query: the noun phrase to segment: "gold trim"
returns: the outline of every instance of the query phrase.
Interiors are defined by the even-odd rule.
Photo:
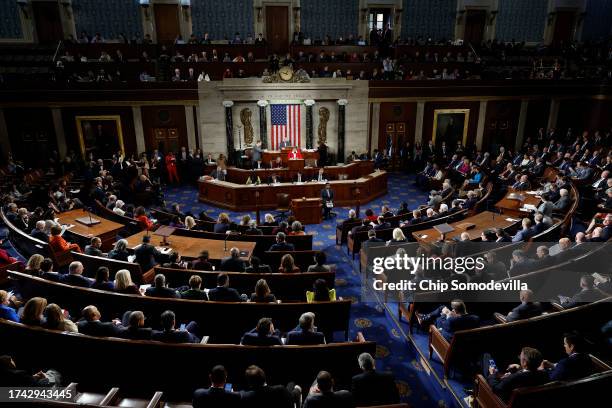
[[[85,152],[85,146],[82,128],[82,122],[87,121],[100,120],[115,121],[120,150],[124,156],[125,152],[121,119],[120,115],[88,115],[86,116],[75,116],[75,120],[79,142],[80,147],[83,159],[87,158],[86,157]]]
[[[501,96],[466,96],[432,97],[403,97],[381,98],[369,98],[368,103],[400,102],[445,102],[450,101],[454,102],[459,101],[465,102],[486,101],[529,100],[553,99],[562,100],[581,99],[590,100],[612,100],[612,95],[596,94],[598,95],[584,95],[586,96],[574,95],[555,96],[547,95],[535,95]]]
[[[462,145],[466,146],[467,137],[469,121],[469,117],[470,109],[435,109],[434,112],[434,121],[433,126],[432,141],[435,147],[436,134],[437,132],[437,123],[438,115],[441,114],[464,113],[464,124],[462,141]]]

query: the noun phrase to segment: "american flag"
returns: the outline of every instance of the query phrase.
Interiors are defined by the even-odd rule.
[[[286,105],[288,104],[271,104],[271,149],[277,149],[285,136],[287,136],[292,146],[301,146],[300,105],[296,104]]]

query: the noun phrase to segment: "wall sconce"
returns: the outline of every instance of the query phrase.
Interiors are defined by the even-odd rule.
[[[257,15],[257,22],[261,22],[262,20],[262,13],[263,7],[256,7]]]
[[[28,10],[28,0],[16,0],[17,4],[24,15],[26,19],[29,19]]]
[[[146,19],[149,19],[149,14],[150,0],[139,0],[139,3],[141,7],[144,11]]]

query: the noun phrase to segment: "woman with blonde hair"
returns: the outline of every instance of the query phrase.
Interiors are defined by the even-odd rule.
[[[185,223],[184,221],[185,227],[186,229],[191,230],[196,226],[196,223],[194,217],[190,216],[186,216],[185,219]]]
[[[136,286],[132,281],[131,275],[128,270],[123,269],[116,272],[114,284],[115,292],[127,294],[137,294],[141,295],[142,294]]]
[[[45,258],[41,255],[39,254],[35,254],[31,256],[27,262],[24,272],[34,276],[39,276],[42,274],[41,269],[41,264],[44,259]]]
[[[263,225],[268,226],[277,226],[278,224],[279,223],[275,220],[273,215],[269,213],[266,213],[264,217],[264,221]]]
[[[34,297],[27,301],[20,315],[20,319],[21,323],[28,325],[41,326],[45,323],[43,313],[47,305],[47,299],[40,297]]]
[[[392,233],[392,240],[389,242],[406,242],[406,238],[401,228],[395,228]]]
[[[70,332],[79,332],[76,324],[70,320],[66,318],[61,308],[57,304],[53,303],[48,305],[45,309],[46,321],[42,326],[46,328],[52,330],[56,330]]]
[[[229,229],[230,219],[228,214],[223,212],[224,213],[220,213],[218,217],[217,222],[214,227],[214,232],[217,233],[224,233]]]
[[[250,301],[258,303],[265,303],[276,302],[275,295],[271,293],[271,291],[265,279],[259,279],[255,286],[255,292],[251,296]]]
[[[285,254],[281,259],[281,263],[278,270],[279,273],[297,273],[301,272],[299,268],[300,267],[295,266],[294,258],[289,254]]]
[[[250,215],[246,214],[241,218],[240,225],[243,226],[249,226],[251,219]]]

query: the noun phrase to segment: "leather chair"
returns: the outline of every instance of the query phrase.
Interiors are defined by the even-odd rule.
[[[291,212],[290,205],[291,203],[289,194],[285,193],[277,193],[277,214],[275,217],[278,221],[282,221],[282,220],[287,218],[287,214]]]

